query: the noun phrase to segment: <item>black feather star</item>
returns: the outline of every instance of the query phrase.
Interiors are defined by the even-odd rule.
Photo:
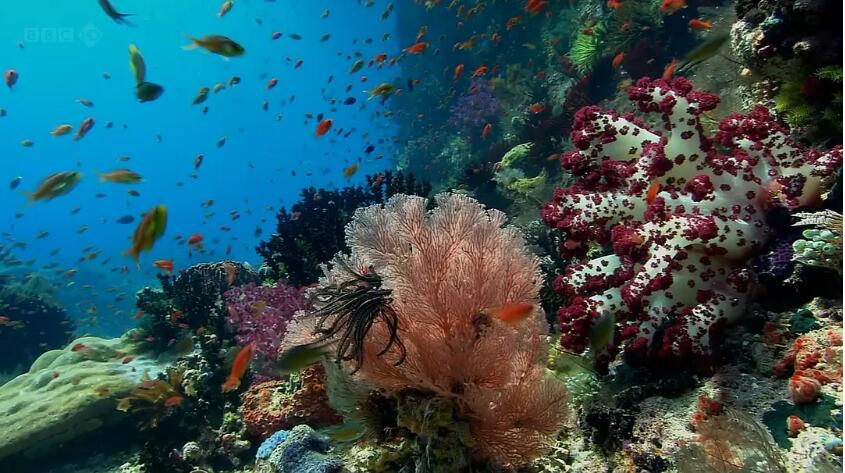
[[[355,365],[353,373],[359,370],[363,364],[365,338],[375,322],[380,319],[384,321],[389,332],[389,339],[386,345],[377,355],[381,356],[387,353],[395,343],[402,354],[393,365],[398,366],[405,360],[406,350],[398,335],[398,317],[391,304],[391,291],[381,287],[382,278],[371,268],[362,274],[350,268],[346,262],[338,257],[337,264],[352,277],[339,284],[318,288],[312,295],[317,304],[315,334],[320,336],[318,343],[331,340],[337,340],[336,362],[347,361],[354,361]]]

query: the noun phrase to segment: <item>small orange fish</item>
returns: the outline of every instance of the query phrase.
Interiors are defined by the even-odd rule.
[[[201,233],[197,233],[191,236],[190,236],[187,242],[189,245],[201,248],[202,246],[203,236]]]
[[[662,185],[656,182],[651,184],[646,194],[646,203],[649,205],[654,201],[657,195],[661,191]]]
[[[492,130],[492,125],[488,122],[484,127],[481,134],[481,138],[484,139],[489,135]]]
[[[250,344],[241,349],[235,358],[230,373],[225,381],[221,386],[221,391],[224,393],[236,390],[240,385],[241,379],[249,367],[250,362],[253,354],[253,345]]]
[[[710,30],[713,25],[711,21],[703,20],[696,18],[694,18],[689,21],[689,27],[693,30]]]
[[[532,113],[537,114],[542,112],[545,108],[546,107],[542,104],[538,103],[535,103],[531,105],[530,104],[529,108]]]
[[[614,57],[612,61],[612,66],[614,69],[618,69],[621,65],[624,60],[625,56],[625,52],[621,52],[614,56]]]
[[[461,63],[456,66],[454,70],[454,81],[458,81],[461,77],[465,66]]]
[[[4,81],[6,85],[9,89],[13,89],[14,86],[18,80],[19,76],[18,72],[13,69],[9,69],[4,72]]]
[[[131,356],[127,356],[122,359],[122,364],[127,364],[133,361],[135,357]]]
[[[157,260],[152,263],[157,268],[164,270],[166,273],[171,274],[174,268],[174,264],[173,260],[161,259],[163,260]]]
[[[548,0],[527,0],[525,5],[524,10],[532,14],[532,15],[536,15],[543,11],[548,4]]]
[[[474,72],[473,71],[472,78],[482,77],[481,76],[485,75],[488,71],[489,70],[487,66],[483,65],[479,66]]]
[[[607,5],[610,9],[617,10],[621,8],[622,6],[622,1],[620,0],[608,0]]]
[[[269,90],[273,88],[277,85],[278,81],[278,79],[276,78],[271,78],[266,85],[266,89]]]
[[[534,308],[534,304],[528,303],[510,303],[492,311],[492,315],[505,323],[514,324],[520,322],[533,312]]]
[[[581,33],[585,35],[592,36],[593,36],[594,32],[594,28],[592,27],[586,27],[581,30]]]
[[[333,123],[333,119],[325,119],[318,123],[315,134],[319,137],[324,136],[328,132],[331,127]]]
[[[662,77],[662,79],[668,81],[674,74],[675,70],[677,66],[677,60],[673,58],[673,60],[668,64],[664,70]]]
[[[373,60],[376,63],[380,64],[384,62],[387,58],[387,54],[383,52],[375,56]]]
[[[403,50],[409,54],[420,54],[424,52],[428,48],[429,44],[426,42],[422,42],[420,41]]]
[[[343,177],[348,180],[349,179],[356,174],[359,168],[359,163],[355,163],[343,169]]]
[[[132,320],[138,320],[144,316],[145,314],[146,313],[142,310],[138,310],[134,316],[133,315]]]
[[[515,16],[507,20],[506,26],[506,30],[509,31],[514,27],[521,23],[523,17],[519,16]]]
[[[81,139],[93,128],[94,124],[94,119],[90,117],[84,120],[80,126],[76,134],[72,140],[77,141]]]
[[[679,10],[687,7],[686,0],[663,0],[660,10],[665,13],[669,15],[673,14]]]
[[[58,137],[58,136],[62,136],[67,134],[72,130],[72,126],[68,124],[61,124],[63,125],[58,125],[52,132],[51,130],[51,135]]]

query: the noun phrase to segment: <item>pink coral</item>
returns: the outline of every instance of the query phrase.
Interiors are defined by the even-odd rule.
[[[629,360],[652,361],[696,357],[706,369],[715,335],[722,324],[734,321],[742,314],[753,277],[745,263],[769,238],[765,212],[774,205],[803,206],[818,202],[827,182],[842,165],[841,146],[825,153],[803,147],[761,106],[748,115],[732,114],[721,122],[715,139],[706,135],[698,117],[718,105],[718,96],[694,90],[687,79],[653,80],[645,78],[630,89],[629,96],[641,112],[661,114],[662,131],[650,129],[642,120],[630,114],[621,116],[592,106],[577,112],[572,139],[577,149],[561,156],[561,165],[579,178],[573,186],[556,189],[553,201],[542,207],[545,224],[566,232],[568,240],[562,249],[564,256],[582,259],[555,282],[555,287],[570,303],[559,312],[563,346],[579,351],[585,349],[593,322],[605,312],[614,314],[618,323],[614,339],[604,351],[596,354],[600,368],[606,367],[624,343]],[[612,247],[614,254],[585,261],[588,239]]]
[[[495,210],[486,210],[470,197],[456,194],[439,194],[435,199],[438,207],[427,213],[427,199],[402,195],[392,197],[386,204],[359,209],[347,229],[347,242],[352,250],[351,256],[339,255],[320,283],[320,287],[347,287],[356,280],[345,267],[351,267],[360,274],[381,277],[380,292],[389,291],[388,305],[396,317],[399,343],[390,344],[391,321],[379,318],[370,326],[363,343],[363,366],[353,375],[393,395],[408,390],[427,392],[455,402],[459,417],[469,423],[476,454],[502,465],[523,464],[542,452],[561,427],[567,395],[561,385],[545,376],[548,327],[537,300],[541,282],[537,259],[529,253],[518,230],[504,226],[505,214]],[[535,306],[522,320],[507,324],[491,315],[496,309],[512,303],[529,303]],[[291,338],[297,339],[316,323],[306,318],[291,326]]]
[[[280,280],[275,286],[257,286],[252,283],[231,289],[225,293],[229,317],[227,322],[235,330],[238,343],[245,346],[253,343],[257,353],[271,359],[278,356],[281,340],[289,322],[297,311],[305,309],[308,305],[304,295],[304,289],[294,287]]]

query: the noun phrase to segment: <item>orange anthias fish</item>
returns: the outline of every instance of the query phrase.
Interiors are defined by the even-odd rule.
[[[403,50],[410,54],[420,54],[424,52],[428,48],[429,44],[426,42],[418,42]]]
[[[612,61],[612,66],[614,69],[618,69],[621,65],[624,60],[625,56],[625,52],[621,52],[614,56],[614,57]]]
[[[510,303],[492,311],[491,315],[505,323],[514,324],[523,320],[534,311],[534,304],[528,303]]]
[[[318,123],[315,134],[319,137],[324,136],[328,132],[331,127],[333,123],[333,119],[325,119]]]
[[[689,27],[693,30],[710,30],[713,25],[711,21],[698,19],[699,18],[694,18],[689,21]]]
[[[343,177],[348,180],[349,179],[356,174],[359,168],[359,163],[355,163],[343,169]]]
[[[461,63],[456,66],[454,70],[454,80],[456,81],[460,80],[461,77],[465,66]]]
[[[221,386],[221,391],[224,393],[236,390],[240,385],[241,379],[249,367],[254,349],[252,344],[250,344],[241,349],[235,358],[229,375],[226,380]]]
[[[152,263],[157,268],[164,270],[166,273],[171,274],[174,268],[174,264],[173,260],[167,260],[163,259],[161,260],[157,260]]]
[[[662,188],[662,184],[655,182],[650,185],[646,194],[646,202],[649,206],[654,200]]]
[[[481,76],[485,75],[488,71],[489,70],[487,66],[483,65],[479,66],[474,72],[473,71],[472,78],[482,77]]]
[[[484,139],[489,135],[492,130],[492,124],[488,123],[484,126],[484,127],[481,134],[481,138]]]
[[[524,9],[533,15],[537,15],[543,11],[547,5],[547,0],[527,0]]]
[[[622,1],[620,0],[608,0],[607,5],[610,9],[617,10],[622,7]]]
[[[80,126],[76,134],[72,140],[77,141],[81,139],[93,128],[94,124],[94,119],[89,117],[84,120]]]
[[[514,16],[507,21],[506,26],[506,30],[509,31],[514,27],[518,25],[522,21],[522,17],[520,16]]]
[[[671,15],[679,10],[687,7],[686,0],[663,0],[660,10],[666,14]]]
[[[181,405],[183,401],[183,397],[177,394],[172,396],[171,396],[165,400],[164,405],[166,407],[175,407]]]
[[[532,113],[537,114],[542,112],[545,108],[546,107],[542,104],[538,103],[533,103],[529,108]]]
[[[14,86],[18,80],[19,76],[18,72],[13,69],[9,69],[4,72],[4,81],[6,85],[9,89],[13,89]]]
[[[662,79],[668,81],[674,74],[675,70],[677,66],[677,60],[673,59],[666,67],[663,72]]]
[[[201,247],[203,239],[203,235],[201,233],[197,233],[191,236],[190,236],[188,240],[188,244],[192,246]]]

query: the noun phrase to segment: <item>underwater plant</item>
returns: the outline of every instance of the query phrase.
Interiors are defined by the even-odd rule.
[[[583,31],[579,31],[573,41],[568,55],[578,73],[585,75],[589,73],[600,59],[606,54],[602,45],[607,31],[605,26],[600,22],[590,28],[589,34]]]
[[[797,213],[793,216],[799,220],[793,226],[815,226],[820,228],[802,230],[802,239],[795,240],[792,246],[794,252],[793,259],[805,265],[827,268],[842,274],[843,224],[842,214],[829,210],[811,213],[807,212]]]
[[[529,253],[518,230],[506,226],[503,212],[487,210],[474,200],[462,194],[440,194],[435,197],[436,207],[427,213],[427,199],[399,194],[385,204],[358,209],[346,232],[351,255],[338,254],[313,294],[316,312],[294,319],[284,343],[295,345],[321,340],[330,342],[349,377],[375,386],[398,403],[400,424],[432,448],[452,453],[450,458],[473,458],[500,465],[523,465],[543,452],[560,428],[565,414],[567,395],[560,383],[545,376],[548,328],[542,309],[537,305],[541,279],[537,259]],[[425,425],[437,426],[440,414],[451,420],[430,431]]]
[[[276,232],[267,240],[261,242],[255,249],[264,260],[267,272],[274,279],[284,278],[297,287],[317,282],[320,273],[319,265],[333,257],[335,253],[345,248],[344,228],[358,207],[381,203],[394,194],[401,193],[420,195],[427,195],[431,187],[427,182],[418,182],[412,174],[394,173],[387,171],[381,174],[367,177],[367,185],[346,187],[336,190],[308,188],[301,191],[301,199],[288,210],[283,208],[278,212]]]
[[[172,368],[168,370],[167,379],[151,379],[145,374],[140,384],[125,397],[118,399],[116,409],[123,412],[142,413],[144,417],[139,424],[142,429],[153,429],[157,427],[162,417],[166,415],[168,411],[181,405],[184,401],[184,395],[182,385],[184,378],[182,370]]]
[[[641,112],[661,114],[664,131],[654,130],[632,114],[620,115],[591,106],[577,112],[572,139],[577,149],[561,155],[561,165],[578,178],[573,186],[556,189],[554,199],[542,208],[544,223],[566,233],[567,240],[560,250],[566,256],[580,259],[584,262],[570,266],[555,282],[555,289],[567,298],[568,305],[558,311],[563,346],[579,353],[592,343],[593,326],[609,321],[607,342],[594,348],[598,369],[605,369],[623,346],[628,362],[641,363],[674,360],[698,360],[697,369],[708,370],[720,326],[742,317],[752,280],[746,261],[770,238],[765,219],[768,209],[776,206],[797,207],[816,203],[843,162],[841,146],[824,153],[791,140],[788,130],[774,120],[765,108],[758,106],[749,115],[733,114],[721,121],[715,139],[705,135],[698,117],[718,105],[718,96],[695,90],[687,79],[675,78],[671,82],[643,78],[627,92]],[[591,240],[611,247],[613,253],[589,260],[585,259]]]
[[[252,345],[255,352],[271,360],[276,358],[286,326],[296,312],[307,307],[303,288],[297,288],[280,279],[274,286],[257,285],[252,283],[230,289],[224,294],[228,313],[227,323],[234,329],[236,342],[243,346]]]

